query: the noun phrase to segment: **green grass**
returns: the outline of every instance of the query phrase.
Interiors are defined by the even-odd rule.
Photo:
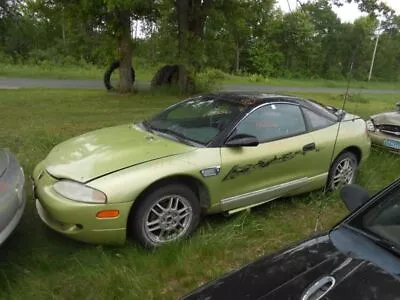
[[[41,65],[23,64],[6,64],[0,62],[0,76],[11,77],[41,78],[64,79],[94,79],[98,80],[103,78],[106,67],[102,68],[94,65],[78,66],[63,66],[46,63]],[[347,81],[316,79],[295,79],[273,78],[264,78],[258,75],[246,76],[239,76],[226,74],[221,71],[215,71],[222,77],[216,81],[219,83],[230,84],[253,84],[279,86],[306,87],[310,88],[317,87],[345,88],[347,85]],[[357,81],[352,81],[351,88],[376,89],[391,89],[400,90],[400,84],[395,82]],[[137,81],[150,81],[156,72],[156,68],[148,68],[140,65],[135,67]],[[118,79],[118,72],[115,72],[114,79]]]
[[[81,80],[90,79],[102,79],[107,67],[102,68],[98,66],[91,65],[81,66],[65,66],[55,65],[48,63],[42,65],[10,64],[5,64],[0,62],[0,76],[9,77],[38,78],[63,79],[83,79]],[[142,68],[136,68],[135,70],[137,79],[141,81],[150,81],[155,72],[156,71]],[[118,72],[116,71],[112,77],[118,79]]]
[[[246,212],[228,217],[217,215],[204,218],[194,236],[189,240],[169,245],[151,252],[143,250],[134,240],[129,240],[124,247],[107,247],[88,245],[70,240],[46,228],[39,219],[35,211],[33,201],[29,201],[23,218],[12,238],[0,248],[0,299],[176,299],[199,285],[239,266],[305,237],[313,232],[317,217],[321,211],[318,231],[326,229],[340,220],[346,213],[344,206],[335,194],[325,198],[319,191],[306,195],[275,201]],[[139,120],[179,100],[174,96],[148,92],[134,95],[123,96],[92,90],[6,90],[0,91],[0,147],[7,146],[17,154],[28,176],[36,163],[42,159],[54,145],[68,138],[97,128]],[[388,153],[375,151],[360,171],[359,181],[373,193],[398,178],[399,157]],[[348,110],[365,116],[392,108],[396,100],[395,96],[363,95],[348,101]],[[307,95],[325,103],[340,105],[340,95]]]
[[[228,75],[223,81],[223,83],[232,84],[253,84],[264,85],[281,86],[302,87],[306,87],[310,88],[317,87],[340,88],[347,88],[348,82],[344,80],[336,80],[314,79],[296,79],[274,78],[265,78],[258,76],[242,76]],[[400,84],[396,82],[361,81],[351,80],[351,88],[370,89],[385,89],[400,90]]]

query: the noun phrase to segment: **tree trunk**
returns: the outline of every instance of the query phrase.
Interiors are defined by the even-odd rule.
[[[181,58],[184,51],[185,51],[186,45],[186,41],[188,33],[189,19],[189,1],[187,0],[176,0],[175,4],[176,6],[178,25],[178,57]]]
[[[204,29],[208,11],[212,4],[214,0],[175,0],[175,5],[177,13],[178,27],[178,53],[180,58],[184,52],[187,52],[187,48],[190,47],[190,43],[189,39],[192,38],[202,39],[204,35]]]
[[[240,49],[241,51],[239,44],[237,44],[236,47],[236,73],[239,73],[240,69]]]
[[[64,8],[62,11],[62,36],[64,46],[66,42],[65,26],[65,21],[64,12]]]
[[[121,23],[120,29],[121,28],[119,40],[119,52],[120,66],[119,70],[120,78],[118,90],[121,93],[128,93],[132,91],[133,80],[131,72],[132,62],[132,58],[133,46],[131,32],[131,21],[129,12],[124,11],[118,14],[120,25]]]

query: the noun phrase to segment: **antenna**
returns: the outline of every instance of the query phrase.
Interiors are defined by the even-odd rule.
[[[352,79],[354,63],[356,54],[358,49],[358,45],[357,43],[353,49],[352,57],[349,69],[347,80],[347,85],[345,94],[343,100],[341,111],[342,112],[344,111],[349,95],[350,88]],[[342,121],[340,119],[336,133],[334,144],[331,155],[330,161],[328,167],[329,170],[334,160],[335,156],[334,156],[341,127]],[[319,225],[321,215],[324,207],[323,206],[324,201],[320,201],[320,205],[315,226],[314,230],[314,234],[317,230]],[[303,12],[305,12],[304,5],[301,1],[302,0],[296,0],[296,4],[298,4]],[[322,195],[319,197],[320,199],[327,194],[328,190],[328,186],[326,184],[325,186]]]
[[[343,100],[343,102],[341,110],[343,112],[345,108],[349,95],[350,87],[352,79],[352,76],[355,58],[356,48],[355,48],[353,52],[352,59],[349,70],[346,91]],[[342,121],[340,119],[336,133],[335,140],[332,151],[330,162],[328,168],[330,168],[331,167],[334,160],[336,147],[338,138],[340,132]],[[314,234],[317,230],[319,225],[321,215],[324,207],[323,206],[324,201],[320,201],[320,205],[314,230]],[[328,191],[328,187],[329,186],[325,185],[322,196],[323,195],[324,197]]]

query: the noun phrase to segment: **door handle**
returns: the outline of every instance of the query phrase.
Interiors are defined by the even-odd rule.
[[[312,151],[316,149],[316,145],[315,143],[311,143],[303,146],[303,151],[305,152]]]

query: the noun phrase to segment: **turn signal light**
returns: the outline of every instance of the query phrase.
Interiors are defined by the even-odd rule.
[[[100,219],[117,218],[120,214],[119,210],[102,210],[104,211],[99,211],[96,215],[96,217]]]

